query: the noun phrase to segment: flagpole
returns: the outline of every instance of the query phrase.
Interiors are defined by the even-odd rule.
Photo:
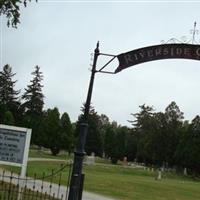
[[[92,67],[90,80],[89,85],[86,102],[85,104],[85,108],[82,122],[80,124],[80,128],[77,145],[74,154],[74,158],[73,167],[70,184],[70,188],[69,193],[68,200],[81,200],[82,198],[83,187],[84,179],[84,175],[82,172],[83,161],[85,153],[85,147],[86,139],[88,131],[88,119],[92,94],[95,76],[97,59],[99,55],[99,42],[98,42],[94,51],[94,58]]]

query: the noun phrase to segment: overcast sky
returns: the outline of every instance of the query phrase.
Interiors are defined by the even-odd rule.
[[[21,24],[15,29],[6,27],[6,19],[1,17],[1,68],[7,63],[11,65],[18,81],[16,87],[18,89],[22,89],[22,92],[32,78],[31,73],[34,69],[34,65],[39,65],[44,76],[43,87],[45,98],[45,108],[52,108],[57,105],[61,113],[66,112],[70,115],[71,121],[76,121],[80,112],[80,108],[86,97],[90,74],[91,54],[96,46],[97,41],[100,41],[100,52],[107,53],[116,55],[142,47],[161,44],[161,39],[166,41],[172,38],[180,39],[183,35],[188,38],[192,38],[190,31],[193,27],[194,22],[197,21],[197,29],[200,29],[200,2],[196,1],[143,1],[134,2],[116,1],[61,1],[39,0],[38,4],[34,2],[28,4],[28,8],[21,8]],[[99,114],[104,113],[112,120],[116,121],[122,125],[130,125],[127,121],[132,119],[131,113],[135,113],[139,111],[139,105],[145,104],[149,105],[153,105],[156,111],[163,111],[171,101],[175,101],[184,113],[185,119],[190,120],[200,113],[200,61],[173,59],[167,60],[154,61],[145,63],[131,67],[115,75],[105,74],[97,74],[95,81],[92,99],[92,103]],[[117,59],[106,69],[113,72],[118,65]],[[106,57],[100,56],[97,65],[99,69],[106,61]],[[200,41],[200,36],[196,34],[196,41]]]

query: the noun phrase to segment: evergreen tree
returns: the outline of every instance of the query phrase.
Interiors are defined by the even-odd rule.
[[[1,119],[3,122],[3,116],[5,112],[10,111],[13,115],[14,119],[18,119],[19,115],[19,108],[20,104],[18,95],[20,91],[15,89],[16,80],[13,80],[13,79],[16,74],[12,72],[12,69],[8,64],[4,66],[2,71],[0,73],[0,108],[2,112],[1,113]]]
[[[190,134],[189,140],[186,145],[192,147],[191,151],[189,153],[188,161],[188,165],[190,168],[195,174],[196,175],[200,175],[200,152],[199,154],[200,150],[200,117],[198,114],[192,121],[191,125],[190,125],[188,134]]]
[[[123,160],[123,159],[126,155],[126,151],[125,153],[127,143],[126,138],[128,134],[128,128],[125,126],[118,126],[116,130],[116,158],[119,160]]]
[[[125,126],[118,126],[116,122],[114,121],[111,123],[107,124],[105,131],[104,144],[104,148],[105,156],[108,158],[110,158],[112,163],[115,164],[116,164],[118,160],[123,160],[124,157],[128,155],[129,152],[128,151],[132,150],[135,146],[131,149],[129,145],[134,143],[129,143],[130,137],[128,137],[129,135],[129,129]],[[131,151],[131,155],[133,153],[134,155],[134,152]]]
[[[10,111],[6,111],[4,115],[4,119],[3,124],[10,125],[14,125],[15,123],[15,121],[13,115]]]
[[[60,121],[61,129],[61,138],[62,136],[61,145],[62,149],[64,149],[68,151],[69,153],[70,154],[74,147],[74,137],[73,128],[68,114],[65,111],[61,117]]]
[[[190,162],[188,158],[192,148],[190,141],[191,135],[192,135],[190,131],[191,125],[188,121],[184,121],[180,135],[180,136],[179,142],[176,149],[175,156],[176,163],[179,168],[179,170],[183,170],[185,168],[190,168],[189,166],[189,162]]]
[[[184,133],[183,137],[182,137],[176,153],[176,158],[178,158],[180,163],[178,164],[181,164],[182,168],[186,167],[190,173],[194,174],[195,176],[200,175],[200,167],[199,169],[200,163],[200,156],[199,151],[200,153],[200,116],[197,115],[192,121]]]
[[[136,118],[134,121],[130,121],[134,127],[134,131],[136,132],[138,136],[137,153],[137,159],[140,163],[141,162],[147,163],[152,162],[151,153],[149,150],[151,149],[151,143],[150,139],[153,129],[152,125],[153,117],[153,107],[147,106],[144,104],[140,106],[139,105],[140,109],[139,113],[134,114],[130,114]]]
[[[63,144],[64,141],[61,140],[63,140],[61,132],[60,118],[60,114],[58,108],[53,108],[55,109],[48,109],[46,113],[45,112],[44,122],[44,126],[45,138],[43,144],[45,147],[50,149],[52,153],[52,155],[56,155],[55,156],[59,153],[62,148]]]
[[[154,113],[152,123],[152,132],[150,137],[151,145],[151,151],[152,163],[157,166],[160,167],[165,165],[166,161],[166,154],[168,146],[166,138],[167,138],[167,134],[166,123],[165,114],[162,112],[156,112],[158,113]]]
[[[99,118],[100,120],[100,127],[99,128],[101,133],[102,141],[103,151],[104,155],[103,156],[105,155],[105,150],[104,152],[105,146],[105,142],[104,144],[105,140],[105,135],[107,127],[110,125],[109,119],[105,114],[101,114],[99,117],[101,118]]]
[[[31,73],[34,76],[32,80],[30,81],[31,83],[32,84],[28,85],[22,98],[25,102],[23,104],[24,109],[25,107],[25,111],[27,114],[34,115],[41,115],[42,113],[44,102],[44,96],[42,92],[42,88],[43,86],[41,83],[43,79],[43,76],[41,71],[40,73],[40,68],[41,67],[37,66],[35,67],[35,71]]]
[[[117,152],[116,133],[116,129],[117,127],[112,124],[109,124],[106,129],[105,133],[104,144],[104,150],[106,158],[110,158],[112,163],[115,164],[116,164],[118,159]]]
[[[135,161],[136,157],[137,149],[138,140],[138,136],[135,130],[133,129],[129,130],[128,129],[126,136],[125,154],[127,157],[128,161]]]
[[[100,117],[92,106],[91,105],[88,120],[88,133],[86,139],[85,152],[86,150],[87,155],[91,155],[91,153],[95,153],[96,156],[102,156],[103,154],[103,138],[102,133],[100,129],[101,125],[101,122]],[[76,133],[77,136],[80,132],[79,133],[80,127],[80,123],[81,123],[83,119],[83,115],[82,113],[79,117],[77,124]],[[84,105],[81,109],[81,110],[84,114],[85,107]]]
[[[153,115],[153,111],[154,111],[153,107],[149,106],[147,106],[144,104],[140,106],[139,105],[140,111],[141,112],[134,114],[130,114],[135,118],[137,119],[131,121],[130,119],[129,121],[137,131],[141,133],[142,134],[144,134],[149,128],[149,124],[150,120],[149,120]]]
[[[103,148],[102,135],[100,129],[100,120],[98,114],[94,111],[95,110],[91,111],[89,115],[89,119],[88,124],[89,124],[87,137],[86,140],[85,150],[88,155],[92,155],[90,154],[95,153],[96,156],[100,156],[101,157],[103,153]]]
[[[41,73],[40,70],[39,66],[36,66],[35,69],[36,70],[31,73],[33,75],[33,79],[29,82],[31,82],[30,85],[28,85],[23,96],[22,95],[22,100],[24,100],[24,102],[22,105],[22,110],[24,110],[24,126],[28,126],[28,127],[32,128],[32,137],[31,142],[35,144],[39,144],[40,142],[39,136],[43,133],[41,133],[42,120],[43,110],[44,100],[44,96],[42,92],[42,88],[43,86],[41,83],[43,79],[42,71]]]

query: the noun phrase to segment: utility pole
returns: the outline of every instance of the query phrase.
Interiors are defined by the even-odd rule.
[[[73,167],[70,184],[70,188],[69,193],[68,200],[80,200],[82,199],[82,195],[84,179],[84,175],[82,172],[83,161],[85,153],[85,149],[84,151],[88,129],[88,119],[92,94],[94,81],[96,71],[96,67],[97,59],[99,55],[99,42],[98,42],[94,51],[94,58],[92,67],[90,80],[89,85],[85,107],[83,119],[81,123],[80,124],[80,128],[77,145],[74,154],[74,158]]]

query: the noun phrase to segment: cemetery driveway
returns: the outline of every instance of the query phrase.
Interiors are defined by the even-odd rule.
[[[63,198],[61,199],[67,200],[67,195],[68,189],[67,187],[62,185],[59,188],[58,184],[51,183],[52,186],[50,191],[49,187],[50,189],[50,183],[45,181],[42,182],[41,180],[33,180],[33,179],[29,177],[28,179],[31,179],[26,182],[26,184],[28,189],[32,189],[33,187],[33,183],[35,186],[35,191],[40,191],[42,186],[43,190],[43,193],[46,193],[45,192],[50,195],[57,194],[59,189],[59,197],[63,196]],[[83,193],[82,200],[116,200],[114,199],[100,195],[94,193],[83,191]],[[29,158],[29,161],[58,161],[63,161],[65,160],[55,159],[37,158]],[[10,180],[9,175],[10,177],[10,173],[11,172],[7,171],[5,173],[6,178],[5,176],[4,181],[9,182]],[[18,175],[17,174],[13,174],[13,177],[17,177],[13,179],[14,182],[12,183],[16,184],[18,183],[17,180]],[[2,179],[2,173],[3,171],[0,167],[0,179]]]
[[[111,198],[110,198],[100,195],[89,192],[83,191],[83,195],[82,200],[115,200]],[[54,162],[58,161],[56,162],[62,161],[66,161],[61,159],[57,159],[41,158],[30,158],[27,160],[32,161],[56,161]],[[67,187],[63,186],[61,186],[61,191],[63,191],[62,193],[64,194],[64,190],[66,194]],[[47,181],[46,186],[47,189],[48,187],[47,191],[49,188],[49,184]],[[39,185],[42,185],[38,183],[38,187],[42,187]],[[56,184],[53,185],[56,186]],[[56,188],[55,186],[54,188]]]

